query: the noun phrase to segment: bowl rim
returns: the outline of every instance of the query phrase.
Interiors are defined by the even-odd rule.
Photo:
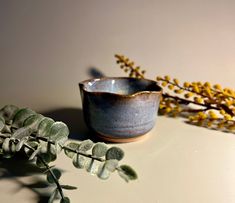
[[[78,84],[80,88],[81,89],[86,92],[89,93],[100,95],[102,94],[109,95],[117,96],[125,98],[129,98],[139,96],[137,95],[148,94],[156,94],[160,96],[162,95],[163,89],[158,85],[157,81],[152,80],[143,78],[124,77],[100,77],[98,78],[93,78],[82,81],[78,83]],[[109,92],[97,91],[90,91],[85,88],[85,84],[89,83],[90,82],[98,81],[103,80],[112,80],[119,79],[129,79],[142,80],[151,82],[156,84],[156,85],[159,89],[159,91],[140,91],[130,94],[121,94]]]

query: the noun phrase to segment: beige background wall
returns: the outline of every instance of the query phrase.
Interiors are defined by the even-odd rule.
[[[89,78],[89,68],[94,67],[108,76],[121,76],[125,74],[116,67],[113,55],[117,53],[122,53],[130,57],[147,70],[147,76],[152,79],[157,75],[168,74],[177,77],[182,81],[187,80],[206,80],[226,86],[235,87],[234,75],[235,71],[235,0],[199,0],[195,1],[189,0],[161,0],[127,0],[123,1],[113,0],[40,0],[36,1],[28,0],[0,0],[0,68],[1,72],[0,89],[1,94],[0,105],[12,103],[22,106],[28,106],[40,111],[63,107],[76,107],[80,105],[80,98],[77,83],[82,80]]]

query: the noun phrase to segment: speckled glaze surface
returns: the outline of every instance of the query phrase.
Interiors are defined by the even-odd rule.
[[[99,136],[108,141],[117,142],[126,142],[135,141],[152,129],[155,123],[156,118],[162,91],[155,81],[144,79],[121,77],[113,77],[111,78],[99,78],[87,80],[79,83],[83,107],[84,118],[87,125],[90,129],[96,132]]]

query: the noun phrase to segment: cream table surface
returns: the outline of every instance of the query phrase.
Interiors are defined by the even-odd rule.
[[[91,203],[95,202],[104,203],[108,202],[117,203],[121,202],[132,203],[144,203],[142,202],[154,203],[231,203],[235,202],[235,164],[234,160],[235,152],[235,137],[233,134],[225,133],[189,125],[183,122],[183,120],[164,117],[158,117],[156,127],[146,135],[145,139],[137,142],[124,144],[114,144],[125,149],[126,155],[122,163],[127,163],[134,167],[138,173],[138,180],[126,184],[117,174],[113,174],[108,180],[102,181],[82,170],[75,169],[70,160],[62,153],[54,164],[65,171],[62,177],[61,182],[65,184],[69,184],[78,186],[78,190],[70,191],[66,193],[74,203],[80,202]],[[27,184],[31,183],[37,176],[32,177],[26,177],[6,178],[0,181],[0,192],[1,202],[11,202],[26,203],[38,202],[38,196],[28,188],[22,187],[22,183]]]

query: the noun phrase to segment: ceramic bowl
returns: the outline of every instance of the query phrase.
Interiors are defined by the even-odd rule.
[[[85,122],[89,128],[95,132],[101,137],[107,141],[116,142],[128,142],[137,140],[153,128],[154,127],[162,91],[155,81],[145,79],[141,79],[124,77],[111,77],[107,78],[99,78],[87,80],[79,83],[80,90],[82,101],[84,117]]]

